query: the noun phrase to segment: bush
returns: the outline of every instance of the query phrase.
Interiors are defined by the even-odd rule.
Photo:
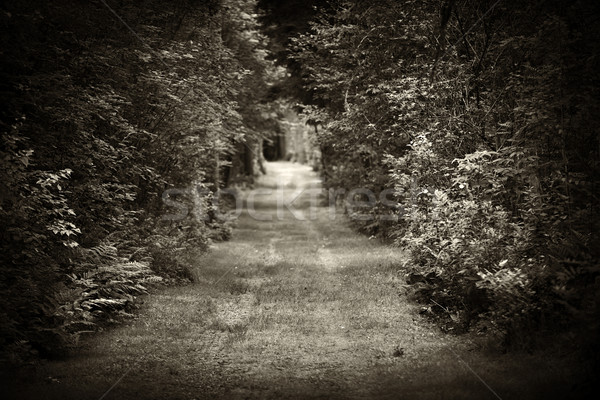
[[[145,293],[151,284],[187,281],[190,277],[183,257],[188,250],[205,251],[211,240],[227,239],[231,227],[206,206],[211,195],[241,174],[250,181],[255,175],[242,164],[235,172],[229,167],[239,159],[251,159],[239,151],[262,140],[260,108],[269,109],[262,97],[267,91],[267,76],[273,72],[266,58],[265,41],[257,31],[252,2],[183,0],[182,5],[152,0],[139,4],[114,4],[115,11],[137,33],[133,36],[109,10],[99,11],[97,3],[30,0],[1,5],[3,62],[0,68],[2,108],[0,112],[0,278],[0,309],[4,310],[0,324],[1,358],[25,359],[33,355],[53,355],[72,345],[80,334],[131,314],[137,296]],[[164,216],[172,211],[163,195],[167,188],[192,188],[196,190],[183,195],[187,210],[173,222]],[[201,27],[193,21],[207,21]]]

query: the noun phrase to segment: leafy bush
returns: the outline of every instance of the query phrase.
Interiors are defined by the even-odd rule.
[[[1,357],[26,358],[34,354],[50,356],[73,344],[80,333],[95,329],[112,320],[130,315],[137,296],[146,292],[150,284],[182,282],[190,279],[184,255],[191,250],[204,252],[211,240],[228,239],[230,227],[209,205],[209,197],[240,175],[247,181],[254,179],[253,162],[253,153],[245,150],[262,140],[260,106],[269,109],[263,98],[274,70],[266,59],[265,40],[257,31],[252,1],[219,0],[171,2],[148,1],[141,4],[111,4],[114,10],[137,34],[133,35],[103,4],[58,2],[31,0],[1,5],[3,62],[0,68],[2,109],[0,113],[0,254],[0,307],[3,311],[0,330]],[[187,211],[175,221],[164,217],[171,211],[163,196],[168,188],[198,188],[185,196]]]
[[[134,307],[136,297],[147,293],[147,286],[163,282],[162,278],[154,274],[146,263],[117,261],[111,265],[97,268],[78,275],[74,274],[70,276],[72,280],[65,288],[54,295],[57,305],[56,316],[65,320],[62,327],[66,331],[76,335],[96,329],[96,325],[102,322],[112,322],[116,318],[133,316],[129,313]]]
[[[343,0],[317,10],[308,27],[289,43],[290,62],[304,86],[307,116],[320,126],[316,138],[321,150],[324,181],[327,188],[366,188],[377,194],[393,185],[398,202],[398,224],[380,217],[356,225],[369,234],[395,238],[396,244],[409,250],[411,271],[409,278],[424,301],[451,317],[456,328],[465,328],[476,322],[496,328],[510,342],[535,330],[597,325],[598,294],[598,197],[594,193],[600,174],[598,159],[599,91],[591,82],[598,78],[598,24],[582,24],[579,20],[598,11],[596,1],[582,1],[566,5],[559,1],[536,1],[523,8],[515,2],[446,2],[440,9],[440,2],[367,2],[360,0]]]
[[[492,323],[501,328],[516,317],[515,311],[520,311],[524,304],[530,304],[533,295],[527,275],[521,270],[524,266],[520,261],[528,242],[529,232],[513,220],[509,212],[485,198],[486,190],[478,192],[480,185],[495,189],[503,180],[504,176],[487,171],[496,163],[477,153],[455,160],[456,168],[434,180],[438,187],[425,186],[404,200],[404,228],[396,243],[409,251],[412,267],[411,274],[428,278],[428,283],[417,291],[422,301],[433,301],[440,307],[440,311],[449,312],[454,315],[461,328],[466,328],[482,314],[493,315]],[[435,158],[431,143],[423,136],[411,146],[415,151],[398,160],[397,164],[402,167],[408,162],[414,163],[423,159],[424,153]],[[409,178],[407,174],[397,173],[393,175],[401,187],[405,187]],[[484,182],[482,175],[490,179]]]

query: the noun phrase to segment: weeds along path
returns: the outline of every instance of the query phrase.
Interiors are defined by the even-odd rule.
[[[422,319],[404,295],[402,252],[352,232],[343,216],[315,201],[320,187],[317,177],[308,167],[289,163],[271,163],[257,190],[246,193],[245,207],[231,241],[215,245],[209,254],[196,257],[195,284],[184,287],[169,288],[148,297],[138,317],[126,325],[91,339],[75,358],[47,364],[36,371],[37,380],[21,386],[15,398],[106,399],[440,399],[550,398],[554,396],[562,378],[545,361],[522,355],[514,356],[486,353],[473,337],[445,335]]]

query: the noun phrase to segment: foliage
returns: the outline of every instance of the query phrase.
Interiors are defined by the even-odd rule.
[[[29,0],[1,6],[3,63],[0,69],[3,108],[0,112],[0,204],[1,244],[0,305],[3,313],[0,325],[3,354],[17,357],[15,348],[49,355],[72,343],[78,332],[96,329],[98,323],[130,314],[136,296],[145,293],[149,283],[189,280],[184,257],[187,250],[204,251],[212,240],[227,239],[230,223],[220,218],[209,200],[216,191],[240,175],[250,181],[255,174],[243,164],[231,171],[237,159],[254,160],[257,155],[240,151],[261,138],[255,105],[262,102],[273,67],[266,59],[266,40],[258,31],[253,1],[215,0],[167,2],[48,2]],[[186,210],[175,219],[165,217],[174,212],[167,191],[184,192],[174,210]]]
[[[360,0],[340,0],[318,10],[308,29],[291,39],[288,50],[308,96],[305,114],[322,127],[316,136],[323,158],[323,175],[328,188],[366,188],[377,194],[392,186],[399,206],[389,209],[378,203],[372,209],[373,218],[356,224],[368,233],[390,238],[409,252],[409,281],[415,282],[415,292],[435,310],[452,318],[455,329],[486,324],[496,328],[509,342],[534,329],[565,327],[574,322],[597,326],[598,294],[598,203],[594,190],[598,184],[598,109],[598,27],[590,19],[599,6],[590,0],[571,3],[534,1],[525,6],[517,2],[432,2],[367,2]],[[381,223],[381,211],[397,213],[398,223]]]
[[[535,292],[529,277],[539,272],[535,263],[524,261],[523,256],[531,234],[523,225],[516,222],[506,210],[492,202],[488,192],[500,189],[506,179],[501,168],[493,174],[497,159],[490,159],[489,152],[477,152],[455,161],[455,167],[449,169],[445,180],[438,180],[435,187],[444,187],[438,190],[428,186],[414,194],[410,205],[406,207],[404,221],[406,225],[396,242],[408,251],[413,265],[410,274],[418,276],[427,276],[429,281],[417,289],[416,293],[421,300],[426,302],[433,301],[443,312],[451,312],[456,329],[468,329],[470,323],[485,315],[496,328],[505,329],[507,325],[528,317],[535,308],[534,299]],[[435,159],[436,155],[431,150],[431,143],[422,137],[405,158],[410,158],[414,166],[415,158],[424,153]],[[404,174],[393,174],[392,178],[398,182],[399,189],[405,186],[409,177]],[[408,162],[402,158],[397,161],[399,165]],[[515,171],[510,169],[510,176]]]

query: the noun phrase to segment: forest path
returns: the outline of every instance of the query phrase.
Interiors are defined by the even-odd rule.
[[[37,379],[15,392],[15,398],[105,399],[360,399],[549,398],[556,394],[562,378],[540,359],[523,355],[506,355],[486,353],[473,337],[445,335],[420,317],[415,306],[404,297],[402,269],[403,256],[401,250],[388,247],[353,232],[342,214],[316,202],[321,185],[315,174],[307,166],[279,162],[268,164],[268,175],[259,180],[260,189],[245,193],[244,208],[231,241],[214,245],[209,254],[196,257],[195,284],[183,287],[168,288],[148,297],[137,318],[123,326],[92,338],[76,356],[63,361],[51,362],[37,370]]]

